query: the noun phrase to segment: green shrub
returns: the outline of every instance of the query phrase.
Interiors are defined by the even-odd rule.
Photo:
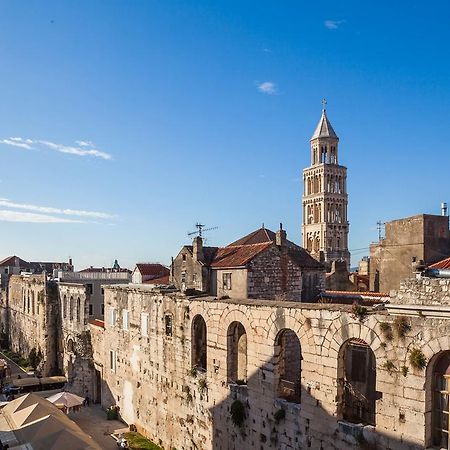
[[[407,318],[402,316],[399,316],[394,319],[394,326],[397,334],[400,338],[404,338],[407,332],[411,330],[411,327],[409,323]]]
[[[277,423],[278,423],[285,418],[286,414],[285,410],[283,409],[278,409],[274,414],[274,418],[276,422]]]

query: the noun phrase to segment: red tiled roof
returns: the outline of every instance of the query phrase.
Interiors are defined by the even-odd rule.
[[[450,269],[450,257],[445,259],[428,266],[428,268],[435,269]]]
[[[149,279],[151,280],[144,281],[144,284],[169,284],[169,274],[166,275],[161,277],[160,277]]]
[[[223,248],[219,248],[213,262],[212,261],[211,267],[223,268],[228,267],[238,267],[245,266],[249,261],[272,245],[272,241],[268,242],[249,245],[238,245],[232,244],[229,246]]]
[[[105,324],[103,320],[98,319],[94,319],[89,321],[89,324],[103,328],[105,328]]]
[[[228,247],[233,246],[247,245],[267,243],[270,242],[270,243],[275,242],[276,238],[276,234],[272,231],[264,228],[261,228],[251,233],[228,245]]]
[[[138,263],[136,266],[141,274],[141,275],[157,277],[168,276],[170,272],[170,270],[166,267],[161,264],[157,263]]]

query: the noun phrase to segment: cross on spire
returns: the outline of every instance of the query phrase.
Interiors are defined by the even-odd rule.
[[[324,97],[322,100],[323,111],[325,111],[327,103],[326,99]]]

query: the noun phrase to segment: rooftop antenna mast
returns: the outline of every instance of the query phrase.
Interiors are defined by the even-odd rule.
[[[384,223],[380,221],[377,221],[377,225],[378,235],[379,242],[382,238],[382,234]]]
[[[196,235],[195,234],[202,238],[203,236],[203,232],[217,229],[218,228],[217,226],[208,228],[204,228],[205,226],[206,225],[199,223],[201,222],[197,222],[196,225],[197,231],[190,232],[189,231],[188,236]]]

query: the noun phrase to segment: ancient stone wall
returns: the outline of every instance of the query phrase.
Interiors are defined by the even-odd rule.
[[[59,341],[59,351],[61,356],[63,371],[68,380],[68,390],[76,394],[85,397],[87,394],[92,400],[95,396],[95,379],[93,359],[90,330],[88,323],[90,297],[84,284],[68,283],[58,283],[60,303],[60,314],[61,320],[59,329],[61,334]]]
[[[57,342],[59,313],[59,305],[56,285],[46,280],[46,274],[29,276],[15,275],[11,276],[9,283],[9,340],[12,350],[27,358],[33,348],[42,354],[42,360],[39,368],[43,376],[60,373],[60,366],[58,360]]]
[[[107,309],[115,308],[114,323],[107,320],[104,331],[98,331],[94,344],[95,366],[103,367],[104,387],[111,395],[102,402],[107,407],[112,400],[120,406],[122,416],[127,423],[134,423],[141,431],[166,448],[227,450],[236,449],[343,449],[360,448],[360,443],[381,449],[418,449],[431,444],[431,383],[436,356],[450,349],[450,324],[449,319],[393,314],[383,311],[354,310],[352,306],[308,304],[293,302],[216,300],[211,298],[187,298],[180,294],[130,286],[107,288],[105,298]],[[349,390],[350,368],[345,369],[344,358],[350,341],[357,347],[369,348],[374,356],[374,392],[370,395],[375,404],[373,414],[375,426],[351,424],[347,419],[344,404],[348,395],[354,395],[353,405],[365,401]],[[293,330],[300,342],[301,350],[300,401],[293,396],[288,401],[280,397],[280,382],[285,382],[288,390],[294,375],[285,376],[289,380],[281,380],[286,361],[280,362],[279,335],[284,330]],[[197,315],[202,315],[207,327],[207,365],[205,373],[194,370],[191,359],[192,323]],[[246,332],[246,358],[236,359],[237,352],[231,347],[236,340],[230,338],[237,322]],[[228,365],[245,365],[245,379],[229,383]],[[122,310],[128,311],[128,327],[123,327]],[[287,347],[290,360],[295,356],[295,347]],[[141,313],[148,314],[148,323],[143,327]],[[96,345],[104,345],[104,350],[96,351]],[[356,365],[354,376],[359,376]]]

